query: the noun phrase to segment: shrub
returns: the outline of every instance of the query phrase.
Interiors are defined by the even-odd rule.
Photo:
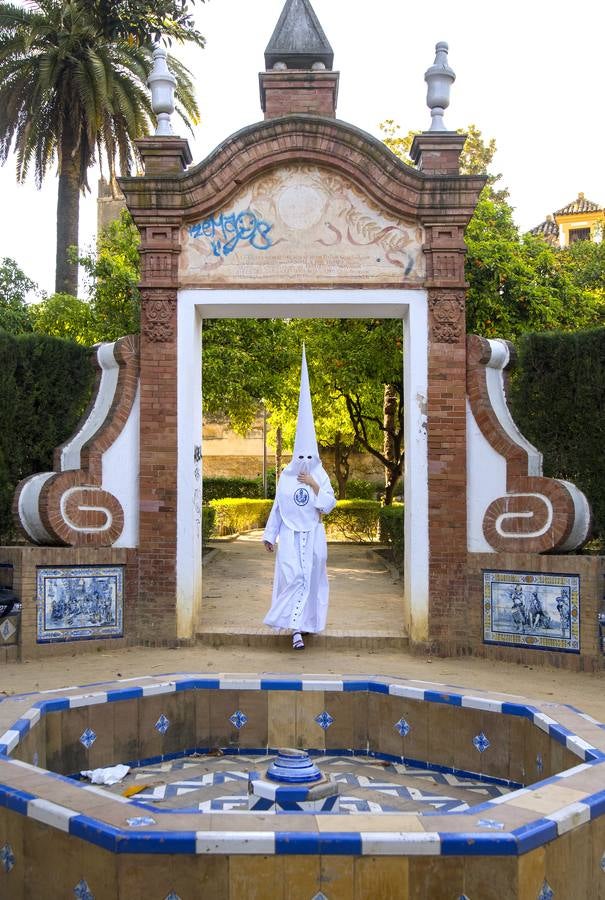
[[[404,559],[405,534],[404,529],[404,505],[399,503],[386,507],[382,507],[379,512],[380,530],[383,541],[389,545],[393,554],[393,561],[398,568],[403,569]]]
[[[346,540],[357,542],[372,542],[377,539],[378,523],[380,505],[378,501],[368,500],[344,500],[338,501],[335,508],[325,519],[325,525],[328,536],[344,538]]]
[[[208,505],[204,505],[202,508],[202,543],[205,545],[211,538],[213,533],[215,522],[216,512],[214,508]]]
[[[567,333],[526,334],[519,343],[519,361],[511,392],[512,413],[522,433],[544,453],[544,475],[571,481],[584,491],[593,509],[595,535],[603,540],[605,536],[605,418],[605,328]]]
[[[347,499],[359,499],[372,500],[376,499],[376,495],[382,485],[359,479],[349,479],[347,482]]]
[[[209,507],[215,512],[214,532],[221,536],[245,532],[264,527],[267,521],[272,505],[273,500],[255,499],[225,498],[210,501]]]
[[[90,363],[90,351],[74,343],[53,337],[32,334],[12,336],[0,330],[0,541],[9,542],[15,537],[11,511],[12,499],[17,482],[33,474],[52,470],[53,450],[72,434],[88,402],[94,381],[94,370]]]
[[[262,478],[224,477],[219,476],[215,477],[203,477],[203,494],[205,503],[218,499],[238,499],[263,499],[263,485]],[[269,470],[267,478],[268,497],[272,499],[275,495],[275,470]]]

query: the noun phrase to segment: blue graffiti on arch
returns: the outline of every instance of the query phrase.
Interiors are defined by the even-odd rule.
[[[234,252],[241,242],[248,242],[250,246],[258,250],[267,250],[274,244],[270,235],[273,225],[259,217],[250,208],[239,212],[226,215],[222,213],[215,217],[209,217],[189,228],[189,234],[194,238],[204,237],[209,239],[213,254],[218,257],[224,257]]]

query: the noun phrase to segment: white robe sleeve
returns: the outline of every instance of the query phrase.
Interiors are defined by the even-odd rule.
[[[317,510],[324,514],[330,513],[334,508],[336,504],[336,500],[332,486],[327,475],[324,475],[320,483],[320,488],[318,494],[314,496],[314,505]]]
[[[272,544],[275,544],[282,524],[282,518],[279,509],[279,505],[277,499],[276,499],[271,510],[263,535],[263,541],[266,541]]]

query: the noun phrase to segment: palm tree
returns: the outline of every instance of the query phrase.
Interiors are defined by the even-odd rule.
[[[152,120],[151,100],[146,84],[152,63],[152,45],[140,43],[140,36],[108,28],[100,4],[84,0],[38,0],[25,8],[0,0],[0,164],[4,164],[13,149],[16,155],[17,180],[24,181],[32,166],[38,187],[56,161],[58,173],[56,292],[77,294],[77,265],[69,255],[70,246],[78,247],[79,194],[88,189],[87,172],[93,162],[106,160],[111,178],[115,182],[116,162],[122,174],[129,173],[137,155],[133,140],[149,133]],[[200,120],[190,72],[173,56],[169,63],[177,79],[177,110],[189,128]],[[199,44],[196,31],[190,38]]]

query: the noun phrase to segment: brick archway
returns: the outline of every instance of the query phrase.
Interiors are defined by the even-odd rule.
[[[177,570],[187,549],[177,551],[179,510],[178,459],[190,452],[193,473],[193,447],[179,450],[178,363],[181,342],[193,341],[179,315],[184,288],[204,288],[203,281],[192,285],[186,268],[179,260],[189,225],[220,213],[253,181],[292,165],[314,166],[345,181],[384,216],[411,223],[422,236],[419,268],[414,278],[401,269],[371,283],[372,291],[424,290],[427,297],[427,325],[421,352],[426,352],[427,394],[417,400],[428,423],[426,484],[428,545],[426,589],[411,588],[408,603],[416,612],[411,635],[418,643],[445,639],[456,603],[463,603],[466,562],[466,446],[465,425],[466,379],[464,247],[463,235],[484,180],[480,177],[458,175],[458,160],[464,137],[448,133],[420,136],[415,151],[421,168],[417,171],[401,163],[382,143],[352,126],[317,116],[288,116],[246,128],[229,138],[201,164],[184,172],[190,159],[186,142],[175,138],[149,138],[140,142],[146,176],[121,180],[121,186],[142,238],[141,434],[139,582],[140,638],[156,640],[160,621],[165,640],[191,638],[198,585],[195,574],[180,579]],[[277,272],[271,277],[271,260],[268,255],[261,285],[253,278],[207,283],[208,290],[281,289],[344,291],[365,286],[358,278],[348,279],[346,272],[321,271],[311,283],[300,277],[294,285]]]

